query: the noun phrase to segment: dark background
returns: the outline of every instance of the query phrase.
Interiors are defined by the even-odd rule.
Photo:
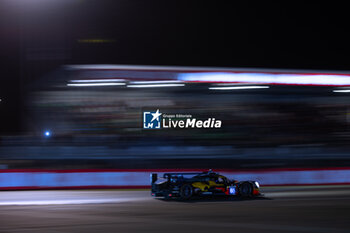
[[[26,92],[32,83],[64,64],[83,64],[92,63],[197,66],[287,68],[307,69],[349,70],[349,45],[347,8],[341,5],[299,4],[289,5],[267,4],[239,4],[235,2],[230,4],[198,1],[149,1],[103,0],[1,0],[0,5],[0,96],[1,100],[0,105],[0,134],[18,134],[22,133],[21,114],[25,114],[23,103],[26,97]]]

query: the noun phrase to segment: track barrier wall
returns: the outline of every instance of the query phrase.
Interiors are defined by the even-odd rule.
[[[200,169],[88,169],[66,170],[23,169],[4,169],[0,171],[0,190],[50,189],[84,189],[89,188],[93,189],[98,188],[120,188],[125,189],[146,188],[150,188],[150,173],[157,173],[161,176],[165,172],[201,172],[206,170]],[[231,170],[217,169],[213,171],[226,176],[231,179],[242,180],[257,180],[262,186],[295,185],[322,185],[345,184],[350,184],[350,166],[343,168],[333,168],[277,169],[249,170]]]

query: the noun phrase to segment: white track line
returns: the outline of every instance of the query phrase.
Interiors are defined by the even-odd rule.
[[[18,201],[8,201],[0,202],[0,206],[8,206],[17,205],[21,206],[34,205],[62,205],[83,204],[94,204],[115,203],[120,203],[124,202],[141,201],[146,200],[146,198],[140,198],[136,199],[130,198],[118,198],[114,199],[90,199],[82,200],[84,199],[78,200],[38,200]]]

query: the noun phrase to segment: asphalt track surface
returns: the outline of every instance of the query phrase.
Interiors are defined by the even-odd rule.
[[[350,232],[350,186],[324,186],[322,187],[273,187],[263,188],[265,196],[254,200],[214,198],[195,199],[191,201],[184,202],[173,200],[168,201],[150,197],[149,191],[80,190],[64,191],[0,191],[0,232],[57,233],[62,232],[82,232],[87,233],[94,232],[98,233],[111,232],[238,232],[325,232],[329,233]]]

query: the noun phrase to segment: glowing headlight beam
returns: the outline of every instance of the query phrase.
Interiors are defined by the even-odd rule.
[[[246,89],[265,89],[270,87],[268,86],[225,86],[221,87],[209,87],[210,90],[236,90],[241,89],[239,90]]]
[[[185,84],[153,84],[151,85],[127,85],[127,87],[134,88],[151,88],[166,87],[178,87],[185,86]]]
[[[212,85],[219,86],[236,86],[251,85],[261,85],[261,83],[251,83],[243,82],[241,83],[215,83]]]
[[[260,186],[258,182],[256,181],[255,180],[255,184],[257,188],[260,188]]]
[[[122,82],[126,80],[124,79],[85,79],[83,80],[70,80],[70,82],[75,83],[90,83],[101,82],[105,83],[110,82]]]
[[[68,83],[67,86],[74,86],[78,87],[89,86],[121,86],[126,84],[124,83]]]
[[[183,83],[182,81],[176,80],[159,80],[157,81],[133,81],[129,83],[134,84],[170,84],[179,83]]]
[[[345,89],[347,90],[333,90],[333,92],[346,93],[350,92],[350,89]]]
[[[215,72],[211,73],[184,73],[178,75],[178,79],[187,82],[226,82],[247,83],[274,84],[301,85],[330,85],[335,86],[346,85],[350,85],[350,75],[324,74],[284,74],[262,73],[232,73]]]

